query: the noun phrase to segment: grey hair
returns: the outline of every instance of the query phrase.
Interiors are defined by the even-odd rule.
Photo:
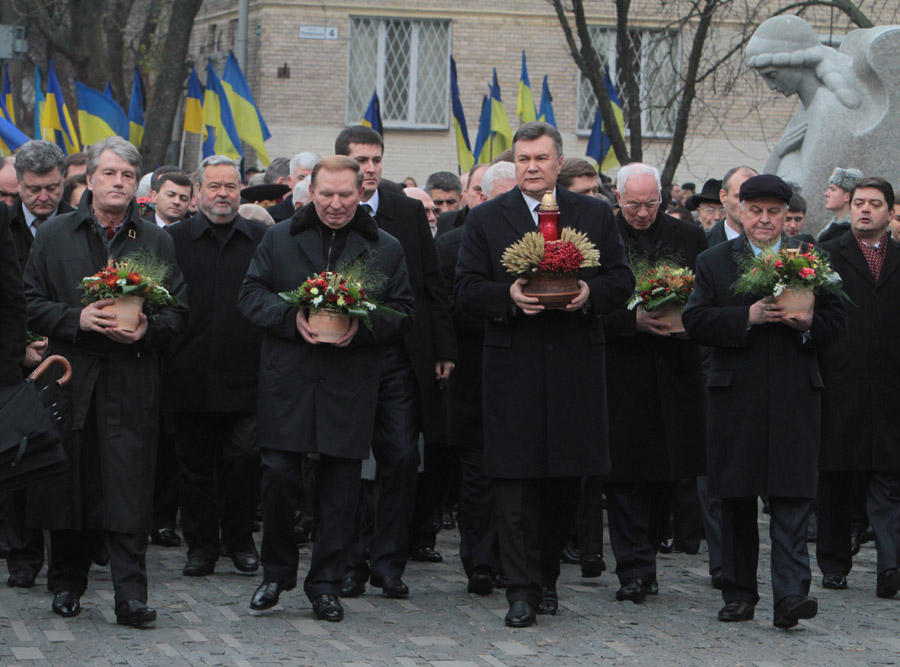
[[[135,169],[137,178],[140,178],[142,161],[140,153],[134,145],[119,136],[112,136],[93,144],[87,149],[88,159],[86,165],[86,174],[92,176],[98,166],[102,153],[108,150],[114,153]]]
[[[222,155],[213,155],[203,159],[199,166],[197,171],[198,177],[198,185],[202,186],[205,169],[210,166],[216,166],[225,165],[233,167],[236,171],[240,181],[240,171],[237,163],[229,157]]]
[[[308,152],[302,152],[291,158],[289,166],[289,174],[292,176],[297,169],[311,170],[321,160],[321,156],[314,152],[306,151]]]
[[[549,136],[553,141],[556,152],[558,157],[563,157],[563,144],[561,135],[557,129],[552,125],[548,123],[540,121],[532,121],[524,124],[518,128],[513,137],[513,151],[518,141],[533,141],[544,136]]]
[[[264,173],[264,183],[269,184],[274,183],[280,178],[284,178],[290,176],[290,161],[284,157],[273,158]]]
[[[274,225],[275,222],[271,215],[260,205],[253,203],[244,203],[239,206],[238,213],[241,217],[261,223],[268,227]]]
[[[295,186],[292,193],[292,198],[295,205],[299,202],[306,204],[310,198],[310,191],[311,175],[308,175],[300,180]]]
[[[59,169],[61,175],[64,170],[66,156],[60,147],[53,142],[42,140],[33,140],[27,142],[18,150],[14,164],[17,179],[21,181],[26,172],[42,175],[47,174],[55,168]]]
[[[489,199],[492,193],[494,185],[497,181],[516,178],[515,165],[509,162],[499,162],[487,168],[482,177],[481,185],[484,196]]]
[[[630,163],[619,170],[617,174],[616,187],[620,195],[624,192],[627,180],[632,177],[640,175],[653,175],[658,191],[662,190],[660,174],[659,170],[653,166],[642,163]]]

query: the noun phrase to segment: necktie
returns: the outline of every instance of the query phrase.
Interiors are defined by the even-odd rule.
[[[114,237],[116,233],[116,229],[113,227],[105,227],[106,234],[108,240],[112,240]]]
[[[46,218],[40,217],[35,217],[32,223],[32,226],[36,232],[39,228],[46,220]]]
[[[370,216],[370,217],[374,217],[374,211],[372,207],[372,206],[367,203],[362,203],[361,205],[364,209]]]
[[[533,211],[533,217],[536,225],[537,225],[539,221],[539,217],[538,212],[540,206],[540,202],[534,206]]]

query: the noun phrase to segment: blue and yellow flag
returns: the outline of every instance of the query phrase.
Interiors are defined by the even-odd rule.
[[[527,70],[525,51],[522,51],[521,71],[518,92],[516,114],[519,125],[537,120],[537,115],[535,109],[534,99]]]
[[[0,118],[0,145],[2,145],[5,151],[4,155],[9,155],[16,151],[20,146],[29,141],[29,138],[12,123],[5,118]]]
[[[383,128],[380,111],[380,104],[376,89],[372,97],[361,121],[362,125],[371,128],[383,136]]]
[[[184,131],[199,134],[203,133],[203,102],[204,94],[197,73],[192,65],[189,80],[188,89],[185,106],[184,127]]]
[[[259,110],[255,103],[250,87],[233,53],[229,52],[222,79],[222,85],[228,98],[239,137],[255,149],[259,160],[264,165],[268,165],[270,161],[264,143],[271,135]]]
[[[459,91],[455,59],[450,55],[450,69],[451,101],[457,148],[458,168],[460,173],[468,172],[474,165],[474,157],[472,152]]]
[[[104,95],[108,97],[110,99],[114,100],[114,96],[111,88],[111,84],[108,80],[104,91]]]
[[[135,147],[140,148],[144,133],[144,99],[140,74],[137,68],[135,68],[133,84],[128,115],[129,127],[129,132],[128,139]]]
[[[4,66],[4,73],[2,89],[0,92],[0,112],[4,118],[14,124],[16,122],[9,73],[9,68],[8,63]]]
[[[550,94],[547,75],[545,75],[543,80],[541,100],[538,115],[538,120],[549,123],[555,127],[557,127],[554,113],[552,105],[552,95]]]
[[[105,94],[90,87],[76,80],[75,87],[77,97],[79,126],[81,138],[84,144],[88,145],[101,141],[106,138],[117,135],[129,139],[129,124],[127,116],[121,106]]]
[[[495,67],[493,73],[493,82],[490,87],[490,103],[488,128],[484,142],[479,148],[478,141],[476,141],[476,149],[477,163],[490,162],[499,154],[512,147],[512,139],[513,135],[502,100]],[[479,138],[482,138],[483,128],[486,119],[484,105],[479,130]]]
[[[38,139],[42,138],[42,134],[41,123],[46,103],[46,99],[42,91],[40,71],[37,65],[35,65],[35,93],[34,116],[34,138]]]
[[[242,156],[242,145],[234,121],[227,95],[209,60],[207,66],[207,76],[205,97],[203,106],[204,114],[204,124],[207,134],[207,138],[203,144],[203,157],[208,157],[215,154],[224,155],[236,161],[240,160]]]
[[[68,110],[51,59],[49,67],[47,92],[43,113],[41,117],[41,135],[44,139],[56,143],[67,154],[75,153],[80,151],[80,144],[75,128]]]
[[[600,110],[598,106],[586,152],[586,155],[595,159],[601,172],[605,172],[620,163],[611,147],[611,142],[605,130]],[[624,120],[623,113],[618,95],[610,77],[608,64],[605,68],[604,79],[607,94],[609,98],[620,133],[624,133]]]
[[[487,143],[490,136],[491,116],[491,101],[489,95],[483,96],[479,122],[478,132],[476,136],[475,145],[473,155],[479,156],[484,152],[484,148]]]

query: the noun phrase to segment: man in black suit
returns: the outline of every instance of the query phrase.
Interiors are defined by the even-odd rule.
[[[282,201],[266,209],[275,222],[291,218],[294,214],[296,208],[292,194],[294,189],[306,176],[310,175],[312,170],[321,158],[317,153],[306,151],[294,155],[289,162],[289,171],[287,177],[287,184],[290,189],[290,193],[286,195]]]
[[[362,207],[373,217],[378,227],[396,238],[402,246],[415,299],[416,318],[402,340],[381,348],[381,379],[376,426],[372,446],[381,481],[376,512],[375,531],[370,544],[371,569],[365,564],[363,539],[357,539],[348,560],[348,572],[341,592],[343,596],[361,595],[365,590],[365,579],[371,572],[371,583],[389,597],[406,597],[409,589],[401,579],[408,555],[408,531],[416,493],[418,453],[418,433],[423,431],[426,448],[426,467],[429,445],[447,442],[440,382],[448,378],[456,359],[456,347],[447,298],[432,237],[421,202],[380,188],[384,145],[381,135],[365,126],[353,126],[341,132],[335,140],[335,154],[348,156],[359,162],[363,177]]]
[[[740,193],[744,233],[736,240],[713,247],[698,257],[695,286],[682,317],[689,337],[712,348],[706,381],[707,395],[708,475],[711,495],[722,500],[722,565],[724,606],[718,614],[719,621],[750,621],[759,598],[756,575],[759,549],[757,496],[769,496],[770,526],[775,627],[788,628],[817,614],[817,600],[808,594],[811,577],[806,540],[807,525],[816,494],[822,380],[816,358],[816,347],[831,343],[846,330],[846,315],[840,298],[827,292],[816,295],[815,308],[806,314],[788,317],[770,295],[734,294],[733,287],[748,260],[766,250],[777,250],[781,247],[809,247],[783,235],[784,220],[791,194],[791,187],[774,175],[759,175],[744,181]]]
[[[719,198],[725,209],[725,217],[707,230],[707,234],[710,247],[720,243],[738,238],[742,234],[741,211],[739,194],[741,185],[749,178],[758,174],[755,169],[745,166],[739,166],[728,170],[723,177]]]
[[[155,180],[155,188],[151,190],[150,199],[155,205],[154,214],[146,217],[147,221],[153,222],[162,229],[187,217],[193,194],[193,188],[190,178],[181,170],[170,170],[159,175]]]
[[[474,165],[470,170],[462,194],[463,207],[457,210],[443,212],[438,217],[436,238],[450,230],[464,225],[466,217],[471,209],[487,199],[482,193],[481,181],[484,171],[489,165],[484,163]]]
[[[635,280],[627,265],[624,248],[608,205],[595,198],[574,194],[556,185],[563,156],[560,133],[548,123],[532,122],[519,127],[513,142],[517,187],[469,212],[463,237],[454,292],[457,306],[470,316],[487,320],[484,341],[484,466],[494,481],[501,563],[508,579],[507,600],[511,606],[504,622],[513,628],[533,625],[536,611],[553,615],[559,607],[556,592],[560,555],[574,507],[577,478],[609,472],[604,365],[605,350],[602,317],[629,299]],[[528,233],[536,231],[538,205],[545,193],[556,191],[560,225],[582,231],[600,251],[601,266],[579,271],[578,294],[563,310],[546,310],[522,291],[526,279],[514,279],[500,262],[504,250]]]
[[[21,373],[22,348],[25,341],[25,303],[20,270],[17,265],[15,249],[9,229],[8,221],[0,217],[0,392],[6,389],[13,389],[22,381]]]
[[[876,596],[884,598],[894,597],[900,587],[899,559],[900,551],[900,449],[897,445],[897,435],[900,431],[900,413],[895,408],[900,396],[895,384],[900,368],[900,352],[896,343],[896,333],[900,328],[900,245],[891,239],[888,227],[894,202],[894,190],[884,178],[862,178],[852,187],[850,197],[850,230],[821,246],[831,254],[832,267],[842,276],[844,290],[850,298],[847,335],[818,353],[824,381],[818,511],[817,562],[823,574],[823,587],[844,590],[851,567],[851,528],[855,477],[865,477],[866,504],[875,539],[877,559]]]

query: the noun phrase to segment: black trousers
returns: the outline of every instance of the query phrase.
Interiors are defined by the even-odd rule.
[[[51,530],[51,567],[54,573],[52,586],[54,591],[72,590],[80,595],[87,589],[88,575],[96,548],[105,540],[114,589],[116,607],[128,600],[135,599],[146,603],[148,598],[148,583],[145,557],[149,538],[146,533],[133,534],[97,531]]]
[[[5,494],[3,501],[4,523],[5,535],[8,542],[10,551],[7,557],[7,567],[10,574],[29,570],[33,576],[37,576],[44,564],[44,540],[43,531],[39,528],[28,527],[26,513],[28,489],[19,489]]]
[[[409,549],[413,550],[423,547],[434,548],[437,534],[441,527],[444,504],[450,489],[450,485],[455,478],[458,466],[458,459],[454,448],[446,444],[434,443],[426,443],[424,450],[424,470],[417,475],[417,487],[409,532]]]
[[[360,484],[361,460],[321,456],[316,465],[318,500],[321,511],[309,569],[303,589],[311,601],[323,594],[339,594],[340,586],[353,536]],[[302,493],[304,454],[267,449],[262,449],[262,503],[264,527],[261,556],[264,582],[282,582],[296,579],[299,562],[299,552],[294,535],[295,509]]]
[[[498,539],[493,480],[485,474],[483,466],[484,454],[482,449],[473,449],[459,448],[458,453],[461,475],[457,518],[460,535],[459,555],[467,576],[471,577],[474,570],[479,567],[486,567],[495,573],[499,568]]]
[[[604,529],[603,506],[604,485],[599,476],[583,477],[580,481],[580,491],[577,512],[576,522],[577,544],[582,562],[589,556],[598,555],[602,557],[604,544]]]
[[[856,473],[849,471],[820,471],[818,489],[816,555],[818,567],[823,574],[849,574],[852,567],[851,543],[852,517],[853,513],[852,500],[856,478]]]
[[[773,589],[773,599],[776,606],[784,597],[808,595],[811,578],[809,555],[806,540],[807,525],[815,502],[811,499],[769,496],[771,552],[771,573]],[[725,602],[742,601],[757,603],[759,599],[756,576],[759,556],[758,501],[756,497],[722,498],[722,554],[723,598]]]
[[[174,431],[174,425],[171,414],[161,414],[159,443],[157,455],[153,505],[153,530],[160,530],[166,528],[175,529],[178,510],[179,488],[179,466]]]
[[[495,479],[494,486],[501,564],[509,582],[506,592],[508,603],[525,600],[535,607],[539,604],[543,588],[554,588],[560,572],[560,554],[567,540],[570,525],[566,518],[574,516],[578,478],[540,478],[536,479]]]
[[[699,550],[703,532],[703,525],[696,477],[679,480],[673,484],[672,490],[671,505],[673,517],[673,534],[675,550],[695,555]]]
[[[621,585],[634,577],[649,581],[656,578],[656,554],[666,529],[671,505],[672,484],[665,482],[608,483],[604,485],[606,494],[610,541],[616,561],[616,573]]]
[[[710,496],[708,490],[708,479],[706,475],[697,477],[697,488],[703,529],[707,544],[709,561],[709,571],[711,575],[722,568],[721,508],[721,500]]]
[[[256,415],[247,413],[186,413],[174,415],[180,474],[182,526],[189,555],[213,561],[219,557],[221,525],[221,540],[231,552],[255,551],[252,533],[260,486],[259,453],[255,446]]]
[[[877,560],[877,573],[881,574],[888,570],[900,567],[900,520],[900,473],[869,472],[867,495],[867,508],[869,521],[873,529]]]

